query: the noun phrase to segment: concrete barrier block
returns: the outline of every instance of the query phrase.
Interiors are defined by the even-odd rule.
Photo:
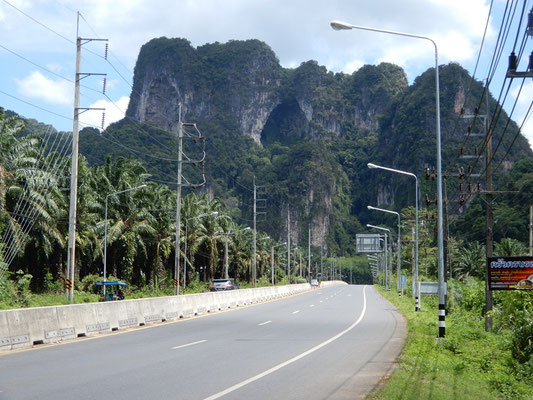
[[[59,326],[56,309],[56,307],[41,307],[37,308],[31,308],[15,310],[9,310],[5,311],[10,332],[11,349],[29,347],[35,344],[47,343],[57,341],[56,337],[46,337],[45,332],[55,331],[62,329],[70,328],[70,326]]]

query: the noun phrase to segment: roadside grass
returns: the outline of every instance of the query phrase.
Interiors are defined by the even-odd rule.
[[[513,374],[511,353],[509,349],[508,332],[504,331],[497,334],[484,332],[484,322],[481,316],[462,310],[446,316],[446,338],[437,341],[438,332],[437,299],[429,296],[423,297],[422,311],[414,312],[414,302],[410,296],[399,298],[394,292],[385,292],[378,288],[381,294],[398,307],[406,318],[408,326],[408,336],[404,350],[398,360],[400,366],[382,386],[366,398],[371,400],[386,399],[431,399],[436,400],[489,399],[533,399],[533,387],[528,383],[520,380]]]

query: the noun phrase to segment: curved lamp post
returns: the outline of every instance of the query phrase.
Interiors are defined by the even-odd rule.
[[[385,284],[385,288],[387,291],[388,287],[388,279],[389,281],[391,277],[387,278],[388,271],[388,267],[387,262],[388,262],[387,258],[388,246],[387,239],[387,235],[385,235]],[[369,228],[374,229],[380,230],[388,232],[389,236],[391,231],[387,228],[382,227],[369,224],[365,225]]]
[[[115,195],[120,194],[134,190],[144,188],[148,185],[144,184],[136,187],[116,192],[108,194],[105,199],[105,221],[104,252],[103,275],[103,294],[105,298],[106,292],[106,285],[105,287],[107,263],[106,265],[107,257],[107,229],[108,221],[107,216],[108,202],[108,198]]]
[[[419,261],[419,237],[418,233],[419,229],[418,225],[419,225],[418,221],[419,209],[418,201],[419,197],[419,180],[417,176],[413,173],[387,167],[377,165],[372,163],[368,163],[367,166],[372,169],[380,169],[404,175],[410,176],[415,178],[415,272],[414,281],[415,287],[414,291],[415,299],[415,311],[420,311],[420,300],[418,291]]]
[[[271,275],[272,285],[274,285],[275,284],[274,279],[274,250],[275,248],[287,245],[287,242],[285,242],[278,245],[274,246],[271,247]]]
[[[437,225],[438,237],[438,273],[439,295],[439,337],[445,337],[445,303],[446,289],[444,283],[444,257],[443,234],[443,215],[442,192],[442,177],[441,154],[441,139],[440,116],[440,100],[439,79],[438,56],[438,50],[435,41],[428,37],[419,35],[374,28],[354,25],[339,21],[332,21],[330,24],[334,30],[349,30],[354,29],[370,31],[395,35],[421,39],[431,42],[433,44],[435,53],[435,77],[436,93],[435,97],[436,105],[436,143],[437,175],[437,207],[438,221]]]
[[[401,296],[401,279],[400,275],[401,271],[401,225],[400,214],[397,212],[389,210],[371,206],[367,206],[367,209],[372,210],[383,212],[396,215],[398,220],[398,242],[397,248],[398,246],[397,253],[398,253],[397,260],[397,283],[398,295]]]
[[[199,215],[195,217],[191,217],[186,219],[185,228],[185,242],[184,261],[184,265],[183,272],[184,270],[183,281],[183,294],[185,294],[186,282],[186,272],[187,262],[188,258],[187,257],[188,229],[188,221],[190,221],[198,219],[209,216],[215,216],[219,214],[216,210],[215,212],[207,213]]]
[[[235,235],[236,231],[231,231],[233,232],[217,232],[214,234],[226,236],[225,237],[225,258],[224,256],[225,264],[224,262],[225,268],[225,279],[229,279],[229,272],[228,251],[228,237],[231,236]],[[237,232],[250,230],[252,228],[248,227],[247,227],[242,229],[237,231]]]

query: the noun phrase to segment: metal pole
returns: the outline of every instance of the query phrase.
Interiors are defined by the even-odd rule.
[[[226,234],[225,237],[225,279],[229,279],[229,275],[228,250],[228,240],[229,234]]]
[[[73,301],[73,296],[75,261],[75,247],[76,225],[77,192],[78,170],[78,152],[79,130],[79,114],[80,92],[80,78],[81,56],[81,38],[77,36],[76,47],[76,62],[75,85],[74,107],[73,126],[72,152],[71,157],[71,170],[70,193],[69,223],[68,238],[67,267],[67,275],[66,284],[67,298],[71,304]],[[78,13],[78,27],[79,25],[79,11]]]
[[[182,177],[182,156],[183,134],[183,124],[181,120],[181,103],[179,104],[178,139],[178,161],[177,184],[177,196],[176,219],[175,248],[174,284],[174,294],[179,296],[180,260],[180,235],[181,213],[181,199]]]
[[[415,238],[415,311],[420,311],[420,302],[419,283],[418,285],[419,279],[419,217],[419,207],[418,203],[419,191],[419,184],[418,179],[415,175]]]
[[[256,260],[256,234],[257,236],[256,227],[256,196],[257,198],[256,191],[255,177],[254,175],[253,187],[254,191],[253,192],[253,249],[252,272],[252,287],[255,288],[256,286],[256,271],[257,273],[256,267],[257,269]]]
[[[310,281],[311,277],[311,228],[309,228],[308,243],[308,278]]]
[[[272,246],[271,251],[271,277],[272,285],[274,285],[275,284],[274,279],[274,246]]]
[[[290,236],[291,225],[290,222],[290,206],[288,206],[288,219],[287,246],[287,252],[288,256],[287,263],[287,270],[288,284],[290,284],[290,256],[291,250],[290,245],[291,247]]]
[[[185,224],[185,231],[184,242],[185,240],[184,248],[185,246],[184,253],[184,264],[183,271],[184,269],[183,276],[183,294],[185,294],[186,286],[186,275],[187,263],[188,257],[187,257],[188,237],[188,224],[189,218],[185,219],[186,223]]]
[[[530,212],[529,231],[529,255],[532,256],[533,256],[533,205],[530,205]]]
[[[438,273],[439,295],[439,337],[445,337],[445,303],[446,291],[444,283],[444,263],[443,240],[443,214],[442,181],[441,142],[440,113],[440,94],[439,81],[438,50],[435,41],[428,37],[406,33],[353,25],[338,21],[334,21],[330,24],[334,30],[357,29],[384,33],[428,40],[433,44],[435,52],[435,65],[436,105],[436,141],[437,175],[437,200],[438,222],[437,226],[438,234]],[[418,220],[417,222],[417,230],[418,228]]]
[[[107,213],[108,200],[109,194],[105,199],[105,225],[104,246],[104,255],[103,276],[103,294],[105,299],[106,293],[106,287],[105,283],[106,279],[106,271],[107,251],[107,224],[108,226]]]

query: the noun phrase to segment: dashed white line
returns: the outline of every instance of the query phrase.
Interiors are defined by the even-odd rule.
[[[314,307],[314,304],[312,304],[308,307]]]
[[[297,311],[292,312],[292,314],[296,314],[300,312],[300,310],[295,310]]]
[[[178,349],[194,345],[206,342],[208,340],[201,340],[199,341],[198,341],[182,345],[173,347],[170,349]]]
[[[336,335],[310,349],[298,355],[259,374],[234,385],[224,390],[205,398],[204,400],[214,400],[233,392],[249,384],[273,373],[299,360],[329,344],[341,337],[356,327],[364,317],[366,312],[366,285],[363,290],[363,308],[359,317],[355,322],[346,329],[340,332]]]
[[[268,321],[266,321],[258,324],[258,326],[262,326],[273,322],[270,320]]]
[[[318,302],[322,303],[324,301],[321,300]]]

